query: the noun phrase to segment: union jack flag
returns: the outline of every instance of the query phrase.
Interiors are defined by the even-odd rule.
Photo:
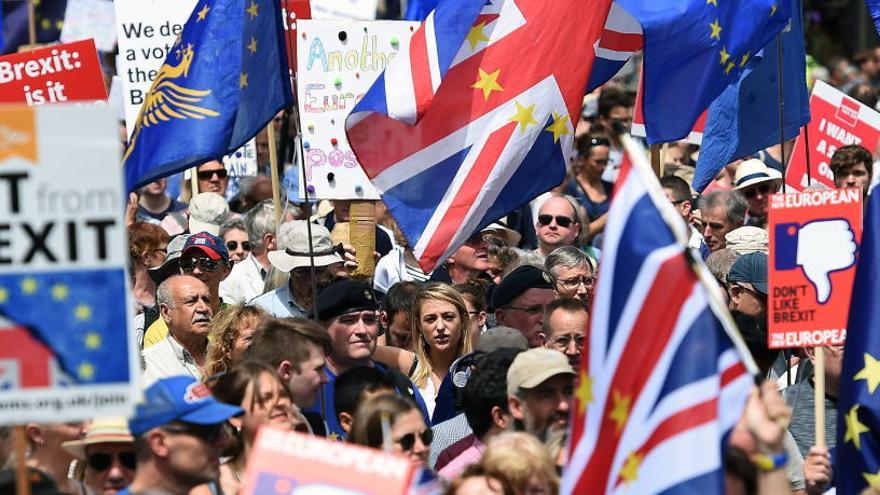
[[[728,322],[729,318],[717,292],[702,282],[711,278],[701,261],[688,257],[686,227],[664,196],[643,154],[630,153],[633,163],[621,169],[606,225],[601,274],[591,317],[590,342],[581,365],[574,403],[569,462],[563,476],[563,493],[723,493],[722,437],[738,421],[753,383],[749,370],[755,369],[746,348]]]
[[[596,56],[590,76],[587,92],[591,92],[615,76],[635,52],[641,50],[643,43],[643,32],[640,23],[617,3],[613,2],[611,6],[601,38],[594,43],[594,49]]]
[[[610,6],[610,0],[491,0],[483,3],[470,0],[442,0],[365,96],[346,120],[348,139],[359,162],[400,225],[423,269],[430,270],[470,237],[472,233],[562,182],[573,148],[573,115],[577,116],[596,52],[588,49],[600,39]]]

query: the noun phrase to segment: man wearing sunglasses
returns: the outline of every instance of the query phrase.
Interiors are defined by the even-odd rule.
[[[216,193],[225,198],[226,191],[229,179],[227,170],[221,162],[216,160],[212,160],[197,167],[197,173],[199,193],[208,192]]]
[[[748,204],[746,224],[766,229],[770,196],[778,191],[782,183],[782,174],[777,170],[767,167],[762,161],[753,158],[740,163],[737,168],[735,178],[735,187],[745,198]]]
[[[218,402],[204,384],[189,377],[176,376],[160,380],[146,390],[144,403],[138,405],[134,415],[129,421],[129,428],[135,437],[134,448],[137,459],[136,474],[129,488],[119,493],[127,495],[145,492],[184,495],[196,486],[209,483],[216,489],[216,482],[219,476],[219,456],[227,443],[225,422],[230,418],[241,415],[244,411],[238,407]]]
[[[134,440],[129,430],[125,418],[97,418],[90,424],[84,438],[62,443],[62,448],[85,464],[84,483],[89,490],[96,495],[113,495],[128,486],[133,481],[136,465],[136,460],[133,444]]]
[[[276,249],[276,233],[274,213],[275,209],[271,199],[259,203],[246,213],[243,220],[248,244],[246,257],[234,265],[228,277],[221,282],[219,291],[222,299],[228,303],[245,303],[255,298],[263,293],[265,279],[271,266],[268,257],[268,253]],[[227,243],[227,248],[234,250],[241,245],[231,247]]]
[[[559,247],[575,245],[580,231],[580,225],[575,207],[566,197],[556,196],[548,199],[541,205],[535,227],[538,239],[538,247],[535,251],[542,259]]]

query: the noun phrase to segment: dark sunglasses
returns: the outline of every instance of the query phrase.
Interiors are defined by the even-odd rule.
[[[226,429],[224,423],[208,425],[202,425],[188,423],[184,424],[175,424],[163,426],[162,429],[168,432],[176,434],[183,434],[193,436],[200,439],[209,444],[215,444],[225,433]]]
[[[228,177],[228,171],[224,168],[220,169],[201,171],[197,172],[197,176],[199,180],[205,180],[203,181],[211,180],[216,173],[219,179],[223,179]]]
[[[238,241],[228,241],[226,244],[228,251],[232,251],[236,250],[239,244]],[[247,251],[251,251],[251,244],[247,241],[243,241],[241,244],[243,250]]]
[[[766,195],[771,191],[771,185],[766,182],[760,184],[747,189],[743,193],[746,198],[754,198],[760,190],[760,193]]]
[[[120,464],[127,470],[135,470],[136,466],[136,459],[134,451],[127,451],[114,454],[99,452],[89,454],[86,459],[87,465],[95,471],[100,472],[106,471],[112,466],[114,457],[118,458]]]
[[[573,222],[571,218],[564,216],[554,216],[547,214],[543,214],[538,216],[538,222],[542,225],[546,226],[551,224],[554,219],[555,219],[557,225],[561,227],[566,228],[570,227]]]
[[[215,272],[219,271],[222,265],[221,261],[217,260],[211,260],[207,258],[182,258],[179,262],[180,268],[185,272],[193,272],[197,265],[202,272]]]
[[[401,447],[404,452],[411,451],[415,445],[416,435],[415,433],[408,433],[396,441]],[[418,434],[424,446],[430,446],[433,440],[433,432],[431,429],[427,429]]]

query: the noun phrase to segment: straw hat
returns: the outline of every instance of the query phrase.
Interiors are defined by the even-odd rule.
[[[134,439],[129,429],[127,420],[122,417],[111,417],[107,418],[97,418],[90,425],[83,439],[68,441],[61,444],[63,449],[77,458],[82,459],[86,457],[86,446],[98,444],[113,443],[127,443],[132,444]]]

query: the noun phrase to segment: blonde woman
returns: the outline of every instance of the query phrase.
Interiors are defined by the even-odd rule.
[[[419,391],[426,404],[429,417],[433,416],[438,390],[452,363],[460,357],[472,351],[471,326],[468,322],[468,311],[461,294],[450,286],[442,284],[430,284],[421,289],[415,297],[411,314],[411,343],[412,351],[384,346],[379,346],[374,356],[376,360],[407,374]]]
[[[250,344],[252,334],[262,319],[268,316],[265,311],[255,306],[246,306],[242,304],[236,304],[224,308],[214,316],[211,324],[212,328],[209,340],[204,376],[206,380],[219,373],[227,371],[240,359],[243,353]]]
[[[555,464],[545,446],[532,435],[521,432],[506,432],[490,440],[481,460],[480,464],[488,475],[501,480],[513,489],[513,495],[554,495],[558,493],[560,483]]]

